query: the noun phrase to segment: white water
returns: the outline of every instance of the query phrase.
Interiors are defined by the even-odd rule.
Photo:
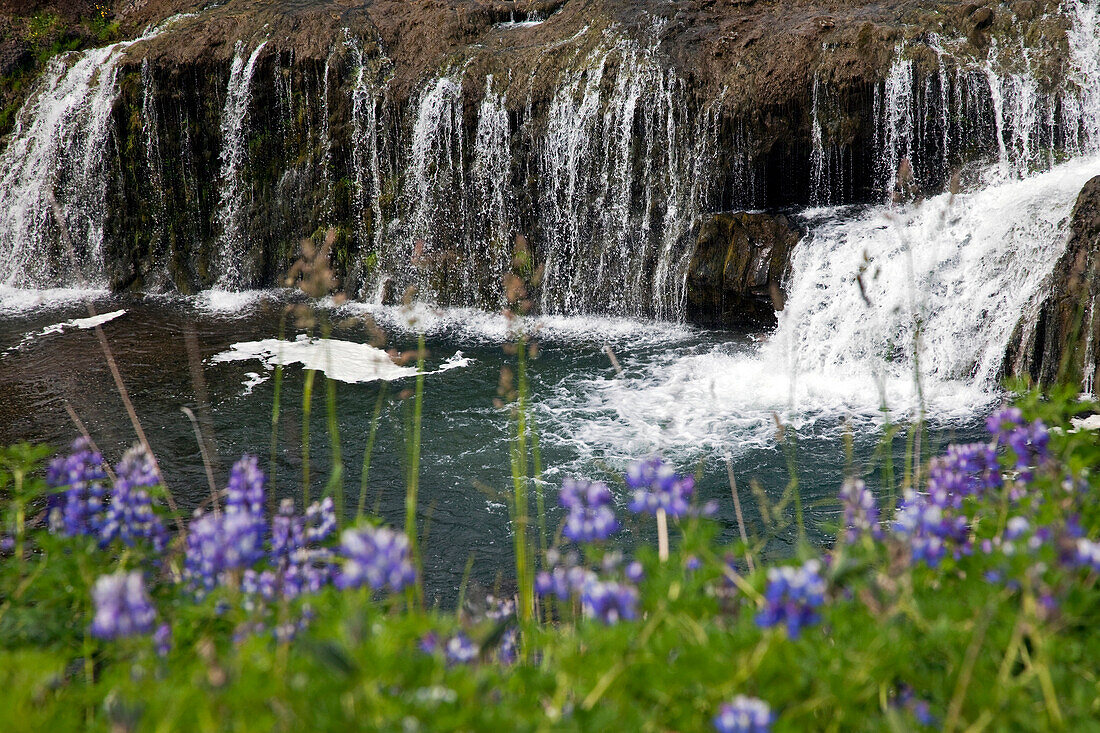
[[[683,314],[684,287],[691,250],[680,241],[713,191],[718,101],[692,116],[683,82],[672,70],[666,70],[653,49],[645,49],[630,41],[611,39],[587,58],[580,71],[565,73],[551,104],[541,154],[540,212],[546,256],[542,308],[549,312],[576,313],[598,309],[611,314],[676,318]]]
[[[177,15],[148,30],[136,39],[78,53],[63,54],[52,59],[18,114],[9,142],[0,157],[0,287],[45,288],[61,285],[106,286],[102,253],[109,168],[108,154],[113,144],[111,110],[119,94],[118,69],[128,47],[154,37],[188,15]],[[71,252],[63,245],[53,210],[54,200],[73,247]]]
[[[331,379],[346,383],[360,383],[382,380],[390,381],[418,375],[417,368],[398,365],[387,352],[371,345],[335,339],[318,339],[300,335],[293,341],[274,339],[235,343],[228,349],[210,358],[211,363],[257,360],[269,371],[279,365],[301,364],[303,368],[320,371]],[[424,374],[434,374],[468,366],[473,361],[458,351],[436,369]],[[265,381],[254,373],[247,373],[248,381],[244,384],[247,395],[255,385]]]
[[[249,187],[241,172],[247,158],[247,123],[251,100],[251,86],[256,64],[267,41],[262,41],[246,58],[244,41],[237,41],[222,114],[221,129],[222,148],[219,154],[221,165],[218,211],[216,216],[219,232],[216,248],[215,268],[219,274],[216,287],[221,290],[235,290],[251,286],[254,278],[247,250]]]
[[[884,404],[896,419],[923,409],[932,420],[952,421],[973,417],[999,398],[998,374],[1014,327],[1037,307],[1046,290],[1046,279],[1064,248],[1069,213],[1084,182],[1100,173],[1100,156],[1080,159],[1030,178],[1006,181],[954,199],[947,193],[914,208],[876,207],[862,213],[837,208],[816,210],[809,234],[796,248],[788,300],[775,335],[754,350],[726,345],[692,347],[685,352],[670,342],[662,353],[623,363],[627,375],[560,384],[542,404],[547,432],[582,455],[635,456],[666,449],[686,457],[775,446],[775,416],[798,427],[849,420],[857,425],[880,423]],[[855,279],[862,269],[866,301]]]
[[[20,113],[10,142],[0,157],[0,285],[43,287],[74,281],[73,274],[91,284],[105,285],[102,255],[110,117],[111,107],[118,94],[117,68],[129,43],[120,43],[80,54],[67,54],[51,60],[36,91]],[[75,251],[63,251],[50,201],[56,200]]]
[[[14,351],[19,350],[28,344],[45,336],[61,334],[68,329],[88,330],[116,319],[126,314],[127,310],[121,309],[110,312],[83,318],[77,318],[54,324],[25,335],[18,344],[7,351]]]

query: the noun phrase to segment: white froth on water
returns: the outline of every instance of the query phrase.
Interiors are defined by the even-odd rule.
[[[295,341],[289,341],[274,338],[233,344],[229,349],[210,358],[215,363],[249,360],[258,360],[269,370],[279,365],[301,364],[304,368],[321,371],[334,380],[351,383],[398,379],[416,374],[416,368],[397,366],[385,351],[369,345],[333,339],[313,339],[301,334]]]
[[[66,307],[76,303],[108,296],[110,291],[99,289],[62,288],[34,289],[0,286],[0,313],[13,314],[20,314],[35,310],[51,308]]]
[[[261,374],[254,372],[248,372],[244,375],[245,379],[242,383],[243,389],[240,396],[246,396],[251,395],[255,387],[267,381],[271,375],[267,374]]]
[[[274,338],[233,344],[229,349],[210,358],[212,363],[259,360],[266,370],[270,370],[279,365],[301,364],[303,368],[321,371],[329,378],[346,383],[361,383],[380,380],[394,380],[417,375],[417,368],[397,365],[387,352],[370,345],[334,339],[319,339],[300,335],[293,341]],[[423,374],[434,374],[468,366],[475,360],[458,351],[437,368]],[[250,394],[252,389],[268,378],[251,372],[246,375],[244,395]]]
[[[123,315],[128,311],[122,309],[106,313],[83,318],[71,319],[60,323],[52,324],[37,331],[26,334],[17,345],[9,350],[14,351],[22,348],[29,343],[45,336],[59,334],[68,329],[88,330],[102,325]]]
[[[821,423],[837,427],[845,420],[867,425],[882,422],[884,405],[895,419],[923,411],[935,422],[968,419],[1000,397],[999,380],[1009,340],[1018,323],[1030,323],[1049,288],[1051,271],[1064,250],[1072,205],[1085,182],[1100,172],[1100,158],[1083,158],[1024,180],[1009,181],[958,197],[944,194],[913,208],[877,207],[858,214],[845,210],[817,209],[808,234],[795,250],[786,306],[775,335],[753,350],[721,345],[624,361],[625,378],[609,376],[558,384],[539,406],[550,433],[583,455],[630,457],[665,449],[689,455],[775,446],[776,418],[798,428]]]
[[[466,357],[460,349],[453,355],[441,364],[435,371],[442,372],[457,368],[467,367],[476,360],[471,357]]]
[[[523,335],[533,339],[601,344],[628,341],[634,345],[647,344],[671,344],[691,338],[699,331],[687,324],[595,315],[548,315],[517,317],[500,312],[490,312],[474,308],[442,308],[422,303],[415,303],[408,306],[389,306],[355,302],[341,305],[340,309],[355,315],[369,316],[383,327],[412,332],[422,332],[430,336],[444,336],[481,342],[500,343],[512,341]],[[334,302],[327,300],[321,303],[332,308]]]
[[[223,314],[233,314],[247,309],[264,300],[278,297],[279,291],[269,290],[254,290],[232,291],[217,289],[203,291],[193,298],[193,303],[200,309],[209,312]]]

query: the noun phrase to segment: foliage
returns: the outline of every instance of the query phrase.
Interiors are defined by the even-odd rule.
[[[978,449],[954,449],[933,464],[921,492],[908,495],[895,521],[880,521],[872,493],[850,481],[840,492],[844,506],[837,542],[824,556],[805,544],[785,567],[746,568],[745,543],[718,546],[716,525],[698,508],[670,514],[677,541],[665,563],[648,547],[625,559],[602,530],[563,536],[543,556],[535,612],[525,621],[512,600],[487,599],[452,612],[424,609],[402,590],[419,572],[405,536],[368,518],[338,534],[330,500],[300,515],[287,505],[267,515],[261,474],[254,458],[238,463],[225,494],[161,553],[152,542],[105,542],[89,522],[66,530],[60,501],[94,494],[58,493],[47,499],[40,469],[47,451],[23,445],[0,452],[0,491],[10,500],[3,530],[27,543],[21,554],[7,541],[0,572],[0,727],[14,730],[86,724],[105,729],[317,729],[324,728],[648,730],[913,730],[921,727],[1097,730],[1100,638],[1091,632],[1100,618],[1100,504],[1095,501],[1100,450],[1094,434],[1069,428],[1069,419],[1084,407],[1064,394],[1047,400],[1032,393],[1021,398],[1022,416],[1007,410],[991,419],[990,443],[999,465],[975,464]],[[107,482],[82,441],[78,460],[57,458],[50,473],[53,491],[71,493],[73,477]],[[110,605],[111,640],[92,633],[98,597],[126,581],[136,634],[124,635],[126,602]],[[609,509],[603,494],[581,500],[577,483],[567,497],[577,512]],[[906,516],[921,501],[920,531]],[[682,478],[661,474],[669,488]],[[632,468],[636,477],[657,464]],[[133,585],[143,578],[148,598]]]

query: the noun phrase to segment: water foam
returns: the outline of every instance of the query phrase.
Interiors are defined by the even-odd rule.
[[[879,206],[857,214],[849,208],[815,209],[809,233],[795,250],[787,305],[774,336],[753,350],[722,344],[622,359],[626,377],[604,376],[558,383],[536,404],[548,440],[563,444],[579,455],[626,458],[664,449],[686,457],[775,446],[776,419],[796,428],[839,432],[844,421],[871,428],[884,420],[883,405],[896,420],[922,411],[935,423],[971,419],[1000,397],[999,380],[1007,345],[1017,324],[1031,320],[1049,286],[1049,277],[1065,246],[1069,213],[1082,184],[1100,172],[1100,156],[1076,160],[1030,178],[1008,181],[955,198],[946,193],[914,208]]]

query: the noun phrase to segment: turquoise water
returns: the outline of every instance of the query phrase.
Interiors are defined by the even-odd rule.
[[[530,365],[533,413],[545,467],[547,505],[555,508],[557,488],[565,474],[607,479],[625,516],[626,493],[618,477],[629,459],[655,453],[698,475],[699,500],[718,499],[723,538],[732,540],[737,531],[725,462],[728,455],[738,481],[749,530],[765,534],[752,481],[773,501],[781,495],[790,478],[787,456],[777,438],[777,419],[797,441],[793,454],[811,541],[826,542],[836,515],[835,495],[846,468],[845,434],[851,434],[853,470],[875,470],[874,454],[884,435],[881,415],[843,405],[778,405],[774,394],[755,394],[741,377],[767,336],[703,330],[675,324],[585,317],[541,319],[524,324],[539,352]],[[508,348],[516,327],[501,315],[473,311],[330,306],[317,309],[319,322],[333,325],[332,339],[363,344],[381,329],[386,349],[414,350],[417,329],[427,332],[420,515],[428,592],[444,603],[453,600],[470,556],[474,557],[474,578],[485,585],[509,581],[512,556],[508,513],[503,496],[510,485],[509,410],[497,403],[502,368],[516,364]],[[193,428],[180,407],[192,408],[208,428],[216,447],[215,473],[222,482],[232,461],[247,450],[269,457],[274,382],[271,369],[258,359],[218,361],[232,345],[277,337],[289,296],[280,292],[197,298],[92,295],[99,314],[126,311],[101,325],[176,500],[190,510],[210,495]],[[107,456],[114,461],[135,437],[93,330],[77,320],[89,317],[86,306],[72,294],[27,294],[24,302],[8,297],[0,324],[0,441],[33,440],[62,445],[78,434],[63,405],[71,404]],[[365,502],[393,524],[403,524],[406,436],[414,379],[406,376],[393,380],[384,398]],[[381,382],[336,382],[337,413],[349,508],[358,501],[363,452]],[[274,489],[280,496],[302,497],[302,366],[285,367]],[[319,496],[328,480],[330,463],[324,377],[316,376],[311,418],[312,496]],[[937,418],[925,445],[980,438],[982,414],[961,412]],[[776,533],[768,551],[781,555],[797,538],[793,523]],[[651,541],[652,527],[625,522],[630,541]],[[285,332],[290,339],[305,331],[290,319]],[[899,464],[904,454],[904,430],[894,445]],[[550,523],[555,528],[561,514],[553,508]]]

